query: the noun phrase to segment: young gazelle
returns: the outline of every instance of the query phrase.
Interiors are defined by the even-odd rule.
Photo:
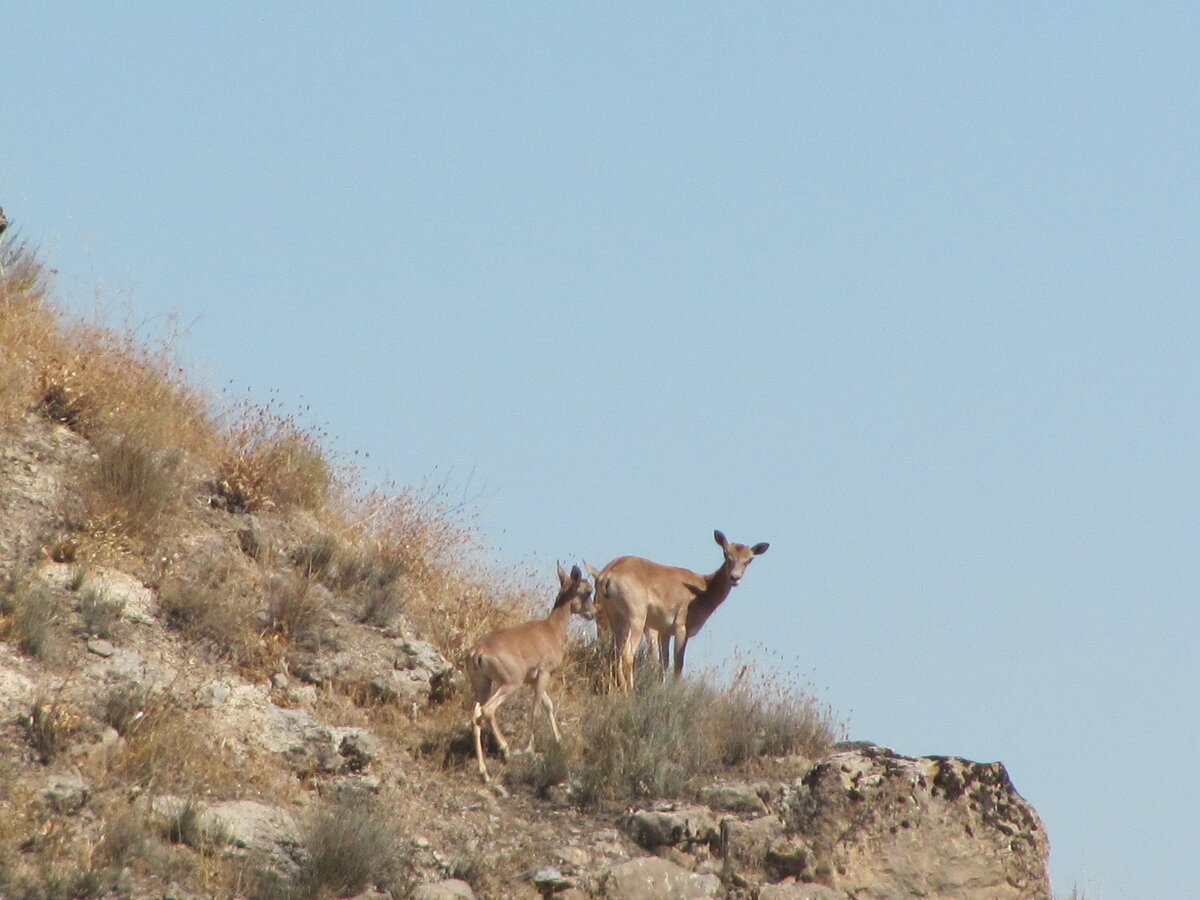
[[[742,577],[753,558],[766,552],[768,543],[749,546],[728,541],[720,530],[714,532],[714,538],[723,551],[724,560],[720,568],[710,575],[702,575],[683,568],[668,566],[637,557],[625,556],[610,562],[596,577],[596,600],[602,616],[613,630],[617,659],[617,685],[625,690],[632,687],[633,662],[644,632],[657,632],[663,672],[667,670],[672,636],[674,640],[674,674],[681,675],[688,639],[697,633]]]
[[[546,689],[551,674],[562,660],[566,647],[570,615],[577,614],[589,620],[595,616],[591,583],[583,578],[578,566],[573,566],[569,576],[560,563],[558,569],[560,589],[548,618],[490,632],[477,640],[466,660],[466,670],[473,689],[474,701],[471,722],[479,771],[485,782],[490,781],[483,754],[481,734],[484,721],[489,725],[499,744],[502,758],[508,755],[508,745],[496,718],[496,711],[506,698],[524,684],[532,684],[535,696],[530,710],[528,752],[533,749],[536,711],[540,705],[545,709],[556,741],[562,741],[555,718],[553,703]]]

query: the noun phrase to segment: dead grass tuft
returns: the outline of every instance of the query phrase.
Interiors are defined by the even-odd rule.
[[[272,578],[268,584],[265,622],[267,630],[296,645],[311,650],[318,650],[329,641],[330,623],[326,592],[302,577],[285,575]]]
[[[61,616],[60,602],[49,587],[21,573],[10,578],[6,593],[0,597],[0,636],[15,642],[19,649],[28,656],[44,661],[52,661],[57,654],[61,640],[60,630]]]
[[[326,805],[315,814],[305,838],[301,867],[289,876],[266,868],[258,872],[250,891],[251,900],[315,900],[329,896],[343,897],[356,895],[370,887],[382,889],[397,897],[409,896],[415,884],[411,851],[399,839],[391,817],[376,800],[363,796],[350,796]]]
[[[28,714],[21,717],[20,721],[24,729],[26,740],[35,753],[39,762],[46,765],[50,764],[69,747],[80,725],[80,716],[60,695],[50,699],[41,696],[35,700]]]
[[[273,509],[302,509],[315,512],[324,510],[339,485],[335,472],[321,448],[321,435],[318,431],[301,427],[294,417],[277,412],[272,407],[246,403],[238,406],[231,413],[233,424],[225,434],[218,465],[218,473],[212,484],[213,504],[232,512],[250,512]]]
[[[88,506],[92,516],[117,522],[130,534],[135,536],[152,535],[159,530],[162,519],[176,510],[183,500],[179,473],[181,461],[179,451],[157,448],[141,436],[131,433],[126,433],[116,437],[106,437],[96,441],[97,458],[91,474]]]
[[[730,767],[743,765],[764,756],[799,754],[817,758],[836,740],[837,728],[830,712],[809,695],[784,682],[757,675],[744,666],[730,683],[720,687],[714,675],[661,681],[654,667],[644,666],[637,670],[635,687],[629,694],[588,698],[582,737],[583,752],[572,796],[581,807],[607,800],[632,801],[644,798],[681,797],[693,779],[712,775]]]
[[[246,778],[242,766],[231,750],[214,738],[214,729],[206,719],[211,711],[185,709],[180,703],[159,694],[126,729],[123,741],[109,761],[109,775],[123,785],[152,793],[173,793],[185,796],[237,796],[245,787]]]
[[[108,639],[114,637],[124,609],[124,601],[111,599],[103,590],[95,588],[85,588],[80,595],[79,608],[85,632],[96,637]]]
[[[212,568],[198,571],[195,575],[173,574],[163,581],[159,593],[159,608],[168,625],[192,640],[202,644],[219,657],[231,659],[241,666],[252,668],[262,661],[266,649],[259,637],[259,627],[250,600],[242,595],[233,573],[226,567],[214,564]]]

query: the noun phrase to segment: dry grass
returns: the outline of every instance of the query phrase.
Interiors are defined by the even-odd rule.
[[[519,622],[547,612],[554,595],[552,587],[531,587],[533,580],[528,574],[501,571],[485,562],[476,530],[462,506],[448,501],[442,488],[422,491],[407,489],[390,496],[371,494],[358,504],[355,513],[357,522],[355,542],[366,549],[375,571],[384,570],[403,583],[402,600],[405,612],[421,633],[451,659],[459,659],[476,637],[487,631]]]
[[[59,694],[52,698],[40,697],[35,700],[28,714],[20,717],[26,740],[35,753],[39,762],[48,765],[69,748],[81,722],[81,717],[71,704],[65,701]]]
[[[245,588],[237,583],[234,572],[228,567],[215,564],[208,568],[198,566],[196,574],[173,574],[164,580],[159,589],[159,607],[167,625],[181,632],[185,637],[202,644],[218,658],[231,659],[239,665],[252,670],[263,663],[266,649],[259,636],[261,626],[256,618],[253,603],[240,592]]]
[[[84,588],[80,596],[79,607],[84,629],[87,634],[106,639],[114,637],[124,609],[124,601],[110,598],[103,590],[92,588]]]
[[[370,887],[381,887],[395,897],[407,897],[413,886],[410,853],[399,838],[392,816],[374,799],[363,796],[350,796],[326,805],[315,814],[305,836],[302,864],[289,876],[270,869],[259,870],[254,879],[250,893],[252,900],[315,900],[319,898],[353,896]]]
[[[241,796],[246,788],[246,773],[231,749],[215,740],[213,727],[207,720],[209,710],[190,710],[163,695],[157,695],[138,711],[142,714],[125,717],[124,740],[107,762],[109,780],[127,787],[152,793],[171,793],[187,796]]]
[[[0,598],[0,636],[15,643],[22,652],[33,658],[48,662],[54,661],[61,641],[60,627],[62,619],[60,602],[49,587],[25,577],[24,573],[17,573],[10,580],[6,591]]]
[[[242,402],[226,416],[233,424],[226,429],[216,477],[212,484],[215,504],[232,512],[240,512],[298,508],[310,511],[322,511],[333,497],[339,485],[337,474],[322,449],[320,432],[302,427],[293,416],[277,412],[271,407]]]
[[[584,807],[608,800],[623,801],[684,795],[692,781],[765,757],[791,754],[819,758],[837,738],[837,726],[830,712],[808,694],[792,685],[742,669],[730,684],[720,686],[712,675],[662,681],[651,666],[638,669],[635,687],[629,694],[586,699],[581,759],[574,778],[574,800]]]
[[[330,622],[326,599],[328,595],[304,578],[292,575],[273,577],[268,584],[266,602],[265,623],[267,630],[285,640],[303,648],[316,651],[329,642]]]

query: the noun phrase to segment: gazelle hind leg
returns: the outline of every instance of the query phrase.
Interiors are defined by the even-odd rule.
[[[531,708],[531,720],[530,747],[532,751],[533,741],[533,731],[532,727],[534,720],[533,714],[540,705],[546,712],[555,742],[561,744],[561,734],[557,725],[554,706],[553,702],[546,688],[549,679],[545,673],[540,673],[534,684],[535,695],[534,702]]]
[[[483,717],[481,704],[476,702],[473,707],[471,722],[472,726],[474,746],[479,772],[485,782],[490,782],[489,774],[486,767],[481,738]]]
[[[514,689],[515,686],[502,686],[497,688],[490,698],[480,707],[480,717],[486,720],[499,745],[501,757],[506,759],[509,754],[509,744],[500,728],[497,716],[498,708]]]

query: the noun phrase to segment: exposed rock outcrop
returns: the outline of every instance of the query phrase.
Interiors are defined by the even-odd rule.
[[[799,855],[797,877],[834,888],[856,898],[942,897],[960,900],[1050,900],[1047,836],[1037,813],[1015,790],[1003,765],[940,757],[905,758],[883,748],[875,747],[836,753],[814,766],[789,800],[784,814],[791,833],[808,853]]]

